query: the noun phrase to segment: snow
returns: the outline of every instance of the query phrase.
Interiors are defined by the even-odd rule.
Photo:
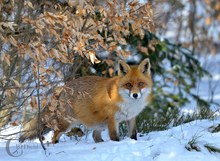
[[[220,123],[220,119],[214,120],[199,120],[175,127],[165,131],[152,132],[138,137],[138,142],[129,138],[125,138],[118,142],[110,141],[107,135],[107,130],[104,135],[105,142],[99,143],[94,143],[90,133],[88,137],[84,136],[80,141],[71,140],[65,136],[62,137],[60,143],[53,145],[46,146],[47,150],[44,151],[38,141],[30,142],[26,142],[20,145],[16,140],[8,141],[9,145],[7,146],[7,141],[3,140],[0,140],[0,152],[1,160],[8,161],[21,161],[26,160],[37,161],[41,160],[54,161],[62,160],[69,161],[77,160],[78,161],[127,161],[190,161],[194,160],[203,161],[219,161],[220,157],[220,153],[211,153],[203,146],[207,144],[215,146],[220,148],[220,133],[213,133],[209,132],[208,128],[219,123]],[[201,151],[194,150],[190,151],[186,149],[188,145],[193,139]],[[12,129],[7,129],[5,133],[9,132]],[[6,147],[8,147],[8,153],[6,148]],[[17,150],[14,154],[13,152]]]
[[[46,151],[43,150],[38,140],[31,141],[27,141],[21,144],[16,140],[11,140],[12,136],[8,138],[9,140],[0,139],[0,161],[24,161],[28,160],[35,161],[41,161],[45,160],[50,161],[61,161],[59,160],[71,161],[75,160],[80,161],[152,161],[215,161],[220,161],[220,153],[216,152],[209,152],[205,145],[209,145],[220,148],[220,132],[215,133],[211,133],[209,129],[212,126],[217,126],[220,122],[219,112],[218,112],[215,119],[211,120],[198,120],[177,126],[164,131],[156,131],[145,134],[138,134],[138,140],[136,141],[129,138],[121,138],[120,142],[111,141],[108,136],[108,132],[104,131],[103,137],[106,142],[96,143],[92,140],[91,131],[88,135],[84,136],[77,141],[76,139],[71,139],[64,135],[61,138],[59,143],[54,145],[46,143],[51,140],[52,132],[46,135],[46,141],[44,141],[46,147]],[[213,84],[214,95],[213,100],[220,102],[220,86],[214,85],[219,82],[220,64],[220,56],[215,57],[204,58],[200,60],[203,66],[213,73],[213,78],[205,78],[201,80],[200,84],[195,91],[204,98],[209,98],[209,91]],[[4,130],[0,132],[0,136],[18,132],[20,131],[20,126],[15,127],[9,126]],[[188,105],[182,110],[186,113],[193,113],[196,109],[195,102]],[[191,145],[195,146],[198,150],[193,149]],[[220,110],[218,105],[216,109]]]

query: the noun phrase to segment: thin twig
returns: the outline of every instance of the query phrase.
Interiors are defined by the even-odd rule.
[[[42,138],[41,129],[42,131],[41,126],[41,112],[40,97],[40,73],[39,66],[40,64],[38,60],[38,67],[37,76],[38,74],[37,83],[37,92],[38,106],[38,137],[40,142],[43,149],[46,150],[46,148],[43,143]]]

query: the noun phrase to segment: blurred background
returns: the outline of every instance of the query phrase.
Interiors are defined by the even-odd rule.
[[[155,0],[154,3],[156,20],[155,22],[158,34],[163,36],[177,43],[181,43],[185,47],[190,48],[196,54],[215,54],[219,53],[219,34],[220,30],[219,26],[220,18],[220,2],[213,0],[185,0],[181,1],[175,0],[168,1],[164,0],[160,1],[161,0]]]

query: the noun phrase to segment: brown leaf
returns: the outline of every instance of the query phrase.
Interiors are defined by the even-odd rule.
[[[113,66],[114,65],[114,61],[110,59],[106,59],[102,62],[104,62],[109,66]]]
[[[17,40],[14,40],[16,39],[12,36],[9,36],[9,41],[13,46],[17,47],[18,45],[17,44]]]
[[[109,70],[108,71],[110,76],[112,77],[114,73],[114,69],[113,68],[109,68]]]
[[[31,9],[35,9],[34,8],[33,4],[29,1],[26,1],[26,5],[30,7]]]
[[[18,126],[20,124],[16,121],[14,121],[9,124],[13,126]]]
[[[138,0],[134,0],[130,2],[129,1],[128,5],[133,7],[138,5],[139,1]]]
[[[37,102],[36,97],[32,96],[31,95],[31,100],[30,104],[32,108],[37,108]]]
[[[16,80],[12,78],[11,78],[15,84],[16,86],[20,88],[21,87],[20,83]]]
[[[1,60],[1,61],[6,62],[6,63],[9,67],[11,63],[10,62],[10,55],[5,53],[3,55],[2,53]]]
[[[65,90],[61,87],[60,87],[56,88],[56,90],[54,92],[54,96],[57,97],[59,96],[62,91],[63,91]]]
[[[3,28],[1,26],[3,26],[9,28],[13,31],[15,31],[14,26],[16,26],[18,25],[13,22],[1,22],[0,25],[0,27],[3,32]]]
[[[60,70],[55,73],[59,76],[58,77],[62,79],[64,76],[63,74]]]
[[[127,45],[127,43],[125,39],[124,38],[120,38],[119,36],[118,40],[121,45]]]
[[[43,108],[44,107],[47,105],[47,98],[43,98],[41,102]]]
[[[49,75],[51,75],[52,71],[50,69],[46,69],[46,71],[45,72]]]
[[[41,30],[37,28],[36,30],[35,28],[35,32],[41,35],[42,37],[43,35],[43,34],[42,30]]]
[[[93,65],[94,64],[97,63],[95,64],[102,62],[99,60],[98,59],[95,54],[95,51],[91,50],[88,52],[88,53],[90,61],[91,61]]]
[[[49,86],[49,83],[47,81],[43,80],[42,81],[43,85],[48,86]]]
[[[57,110],[56,109],[57,105],[56,107],[57,104],[54,103],[52,106],[52,103],[49,107],[48,105],[49,110],[53,112]]]
[[[206,17],[205,21],[206,25],[210,26],[212,22],[211,17]]]

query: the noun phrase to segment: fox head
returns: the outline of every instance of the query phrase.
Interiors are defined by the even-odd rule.
[[[151,74],[150,67],[151,67],[149,59],[145,59],[137,66],[130,66],[126,63],[124,61],[120,61],[119,64],[119,91],[121,95],[123,98],[136,99],[146,98],[151,92],[152,84]]]

